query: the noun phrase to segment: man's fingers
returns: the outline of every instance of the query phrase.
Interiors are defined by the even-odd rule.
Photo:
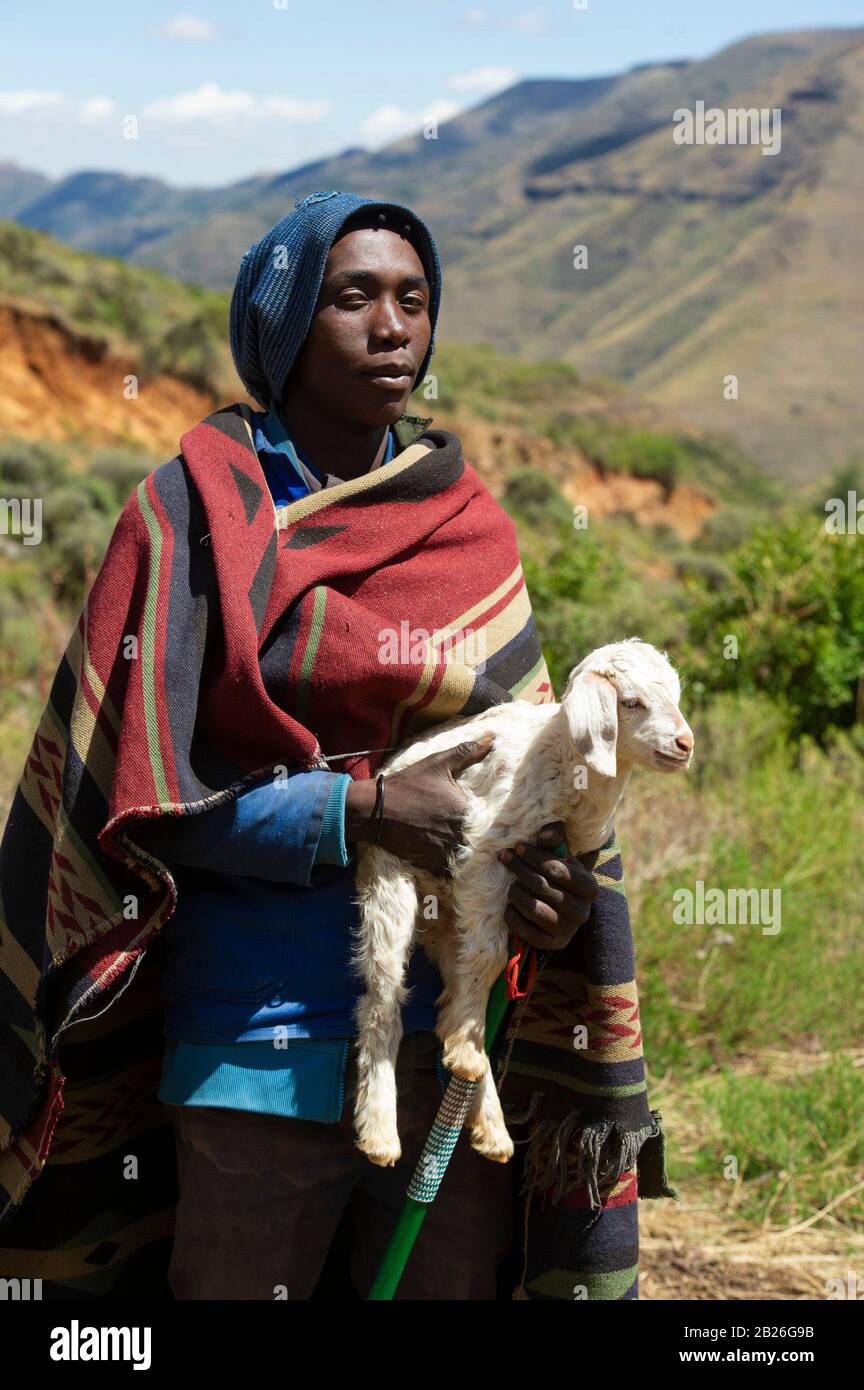
[[[495,735],[491,732],[480,739],[464,741],[452,749],[442,750],[439,754],[435,755],[454,778],[467,767],[479,761],[487,755],[493,744]]]
[[[508,896],[511,904],[529,921],[548,931],[554,931],[558,924],[558,914],[555,908],[524,888],[517,882],[512,885]]]
[[[557,949],[559,944],[558,938],[534,923],[526,919],[516,907],[511,904],[506,907],[504,915],[504,921],[510,933],[527,944],[542,950],[550,950]]]
[[[555,907],[560,907],[563,902],[563,893],[561,887],[554,885],[541,873],[525,864],[519,856],[513,855],[507,865],[516,875],[519,883],[529,892]]]
[[[521,854],[513,852],[507,860],[507,867],[511,869],[522,879],[523,873],[521,866],[525,866],[530,871],[536,871],[554,887],[592,901],[599,895],[599,888],[592,874],[576,859],[550,858],[546,852],[533,845],[525,843]]]

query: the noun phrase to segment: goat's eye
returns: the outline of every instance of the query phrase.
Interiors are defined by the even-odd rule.
[[[642,701],[635,697],[633,698],[622,699],[621,703],[625,708],[632,709],[639,707],[642,707]]]

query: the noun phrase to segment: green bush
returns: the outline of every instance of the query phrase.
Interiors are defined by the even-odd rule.
[[[831,728],[850,726],[854,721],[858,682],[864,673],[864,549],[854,536],[831,536],[808,516],[797,516],[779,525],[763,525],[729,560],[731,583],[713,593],[706,585],[694,591],[688,626],[688,642],[695,694],[703,699],[711,692],[727,690],[767,694],[790,709],[794,736],[810,735],[822,742]]]
[[[564,411],[560,411],[545,419],[539,431],[559,448],[578,449],[592,462],[599,466],[606,466],[610,447],[615,437],[615,431],[606,417],[588,413],[576,415]]]
[[[725,692],[715,696],[708,706],[696,711],[690,719],[696,741],[697,753],[690,773],[696,783],[707,781],[715,785],[740,779],[742,771],[781,757],[790,766],[794,757],[789,742],[791,713],[785,703],[779,703],[765,694],[743,694],[739,692]],[[688,704],[689,694],[685,669],[681,701]]]
[[[217,391],[224,358],[223,346],[206,316],[199,314],[174,326],[158,339],[147,346],[142,355],[142,372],[146,375],[166,374],[185,380],[202,391],[213,393]]]
[[[13,438],[0,441],[0,489],[4,496],[38,496],[64,476],[68,464],[62,453],[48,445]]]
[[[752,509],[740,506],[724,506],[707,518],[700,540],[700,546],[716,552],[724,552],[740,547],[750,534],[757,519]]]
[[[672,436],[645,431],[639,431],[621,437],[613,442],[607,452],[606,465],[616,471],[657,480],[670,492],[687,470],[687,456],[683,448]]]
[[[155,465],[150,455],[135,450],[111,449],[101,451],[92,458],[88,465],[88,474],[105,482],[109,488],[115,506],[120,510],[138,483],[152,471]]]
[[[513,471],[508,477],[503,496],[503,502],[507,510],[536,527],[550,527],[558,529],[572,522],[572,510],[553,480],[545,473],[535,468],[520,468]]]
[[[680,554],[675,561],[675,571],[679,578],[696,577],[701,578],[710,590],[715,591],[724,587],[729,581],[731,574],[727,566],[715,556],[686,551]]]

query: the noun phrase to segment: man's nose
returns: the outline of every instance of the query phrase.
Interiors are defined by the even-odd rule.
[[[373,331],[380,338],[390,340],[394,339],[406,340],[410,335],[405,316],[403,315],[397,302],[389,304],[385,303],[381,304],[375,317]]]
[[[676,746],[683,752],[688,754],[692,753],[694,745],[694,737],[691,731],[687,727],[675,737]]]

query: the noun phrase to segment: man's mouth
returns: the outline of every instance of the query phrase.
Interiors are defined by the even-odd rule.
[[[393,392],[401,392],[412,385],[415,374],[409,363],[381,363],[367,369],[363,369],[361,374],[373,384],[383,389]]]

